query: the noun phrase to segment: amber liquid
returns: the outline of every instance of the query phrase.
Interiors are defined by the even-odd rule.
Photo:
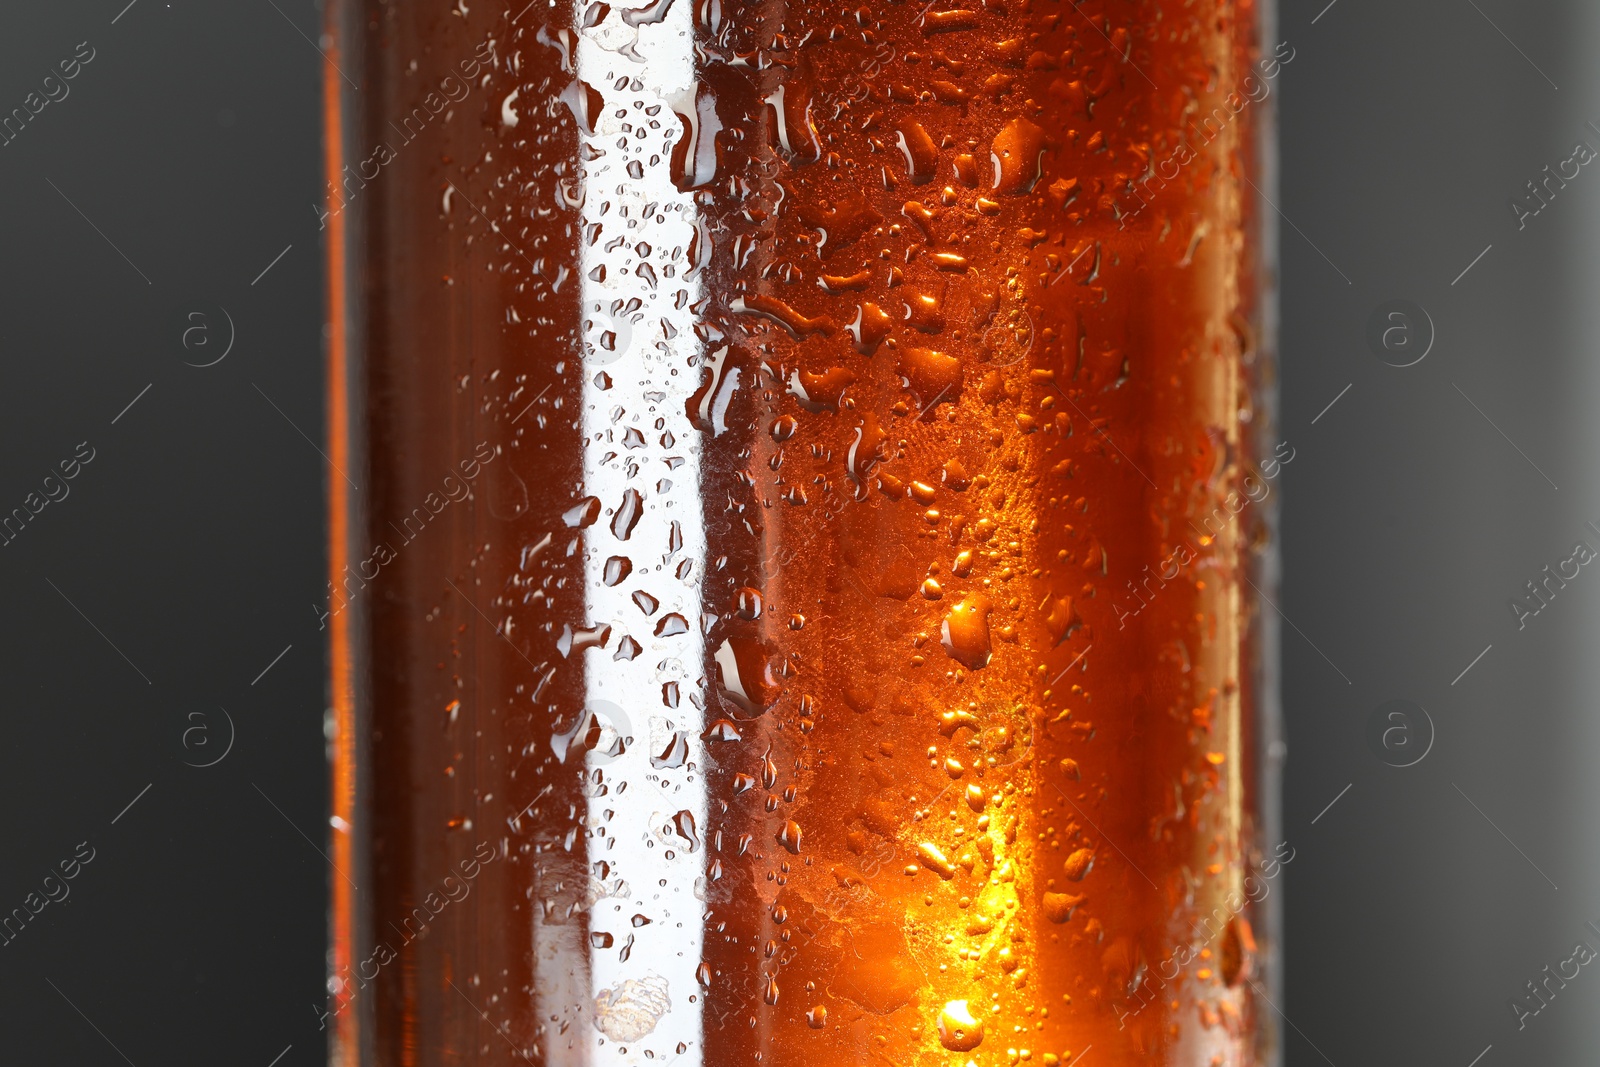
[[[333,451],[360,490],[334,479],[335,833],[334,1059],[343,1064],[1007,1065],[1256,1064],[1271,1059],[1260,927],[1263,861],[1252,569],[1264,536],[1242,493],[1255,438],[1257,272],[1250,177],[1263,108],[1253,3],[984,0],[840,6],[669,0],[647,6],[342,3],[331,12],[342,73],[330,73]]]

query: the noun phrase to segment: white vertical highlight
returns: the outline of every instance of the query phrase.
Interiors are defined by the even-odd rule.
[[[702,993],[695,974],[701,958],[703,905],[696,893],[706,867],[703,717],[694,703],[704,655],[699,582],[705,559],[697,438],[685,411],[698,377],[687,360],[698,349],[690,308],[699,298],[698,286],[685,280],[694,221],[694,201],[670,181],[669,162],[679,126],[670,101],[691,96],[695,80],[691,0],[666,0],[638,10],[612,9],[598,24],[580,30],[576,50],[578,82],[564,97],[578,121],[583,172],[578,279],[584,334],[582,418],[585,492],[598,498],[604,510],[583,537],[588,624],[613,628],[607,646],[584,651],[587,702],[620,706],[633,739],[622,755],[589,751],[588,855],[595,892],[609,892],[590,906],[590,982],[595,1014],[585,1024],[588,1063],[695,1067],[702,1062]],[[633,571],[616,585],[605,585],[607,560],[615,556],[628,558]],[[582,26],[600,6],[576,0],[574,25]],[[630,494],[637,492],[637,522],[626,530]],[[642,648],[633,658],[615,658],[630,638]],[[677,685],[678,708],[664,704],[664,686]]]

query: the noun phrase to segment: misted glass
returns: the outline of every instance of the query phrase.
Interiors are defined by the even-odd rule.
[[[1275,1061],[1271,919],[1288,850],[1274,834],[1271,630],[1256,608],[1268,581],[1272,482],[1293,451],[1271,440],[1269,243],[1257,202],[1276,81],[1293,48],[1263,44],[1270,14],[1248,0],[941,0],[860,5],[660,0],[632,9],[596,0],[328,0],[330,379],[331,566],[334,906],[328,1013],[335,1064],[988,1065],[1259,1064]]]

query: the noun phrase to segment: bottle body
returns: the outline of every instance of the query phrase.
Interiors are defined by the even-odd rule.
[[[1262,902],[1283,854],[1267,839],[1254,569],[1261,546],[1255,413],[1259,266],[1252,191],[1264,79],[1253,4],[994,2],[857,9],[664,0],[631,9],[596,4],[403,11],[388,3],[343,3],[329,17],[361,93],[334,85],[330,177],[336,443],[356,477],[334,499],[335,849],[350,885],[336,885],[331,1017],[339,1063],[1017,1063],[1068,1064],[1092,1045],[1100,1063],[1267,1063]]]

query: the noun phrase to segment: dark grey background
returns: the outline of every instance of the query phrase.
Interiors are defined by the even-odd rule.
[[[321,193],[319,12],[305,0],[14,5],[0,16],[0,111],[9,111],[84,40],[96,58],[1,156],[0,511],[10,511],[84,440],[97,456],[0,557],[5,633],[0,913],[22,905],[51,867],[87,840],[96,858],[0,955],[0,1042],[16,1062],[123,1063],[318,1063],[326,899],[323,651],[311,603],[322,593],[323,458],[321,248],[312,206]],[[1281,6],[1279,34],[1296,52],[1281,78],[1282,431],[1296,453],[1281,482],[1287,760],[1283,826],[1296,855],[1283,879],[1289,1064],[1590,1064],[1600,1043],[1600,979],[1586,969],[1520,1032],[1507,1001],[1600,923],[1600,838],[1595,829],[1600,579],[1586,570],[1520,632],[1507,601],[1600,521],[1595,420],[1600,171],[1590,166],[1519,232],[1507,200],[1582,139],[1598,149],[1600,16],[1573,2],[1299,0]],[[1363,340],[1370,312],[1395,297],[1422,304],[1438,334],[1427,359],[1403,370],[1382,364]],[[1394,697],[1425,706],[1437,736],[1423,761],[1390,767],[1366,743],[1368,716]]]
[[[323,650],[311,604],[322,592],[323,459],[309,440],[322,438],[321,250],[311,204],[320,196],[320,72],[315,9],[295,0],[206,3],[140,0],[111,24],[128,0],[7,5],[0,15],[0,111],[8,113],[84,40],[95,50],[62,101],[48,105],[0,155],[0,509],[8,513],[84,440],[95,459],[0,554],[0,601],[7,611],[0,661],[6,685],[0,772],[0,912],[9,913],[85,840],[95,852],[63,903],[50,904],[0,954],[0,1060],[41,1064],[267,1063],[292,1044],[278,1067],[321,1063],[325,1055],[313,1005],[321,1002],[326,904]],[[204,323],[212,344],[187,351],[183,331]],[[224,307],[237,327],[233,351],[207,370],[227,341]],[[226,759],[200,770],[224,750],[229,730],[225,708],[238,734]]]
[[[1283,631],[1288,756],[1284,805],[1286,834],[1299,850],[1285,881],[1289,1063],[1470,1064],[1573,1064],[1593,1063],[1600,1045],[1600,977],[1585,969],[1520,1031],[1508,1001],[1582,940],[1600,949],[1585,920],[1600,921],[1600,838],[1595,829],[1600,580],[1587,569],[1521,631],[1508,602],[1581,539],[1600,547],[1585,521],[1600,522],[1595,423],[1594,316],[1600,175],[1591,165],[1520,231],[1508,200],[1581,141],[1600,149],[1594,61],[1600,30],[1592,4],[1474,0],[1389,4],[1358,0],[1322,1],[1284,5],[1280,34],[1298,48],[1281,90],[1283,247],[1282,434],[1299,449],[1283,483],[1283,611],[1305,634]],[[1425,361],[1402,370],[1380,363],[1363,340],[1367,315],[1388,298],[1407,298],[1427,308],[1438,337]],[[1374,708],[1395,697],[1426,707],[1437,735],[1427,759],[1404,770],[1385,765],[1368,747],[1363,726]]]

